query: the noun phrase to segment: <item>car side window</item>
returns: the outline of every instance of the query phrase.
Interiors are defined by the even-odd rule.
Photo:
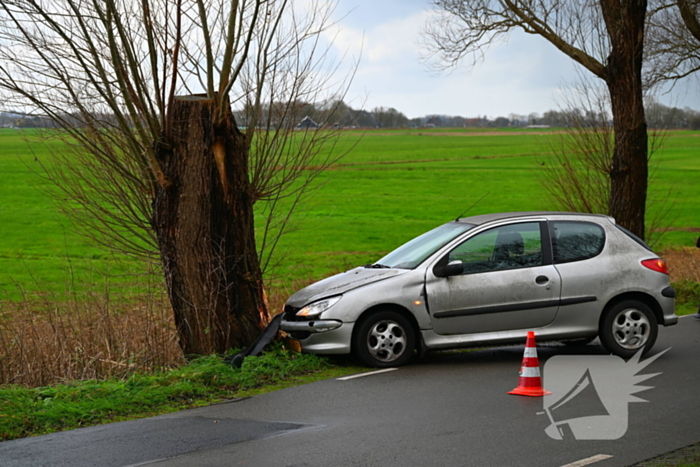
[[[603,228],[596,224],[588,222],[564,221],[555,221],[549,223],[552,240],[554,263],[562,263],[585,260],[596,256],[601,253],[605,243],[605,233]]]
[[[542,265],[542,245],[539,222],[513,224],[488,230],[472,237],[451,251],[448,257],[449,262],[458,260],[463,262],[463,274],[477,273],[501,270],[522,268]]]

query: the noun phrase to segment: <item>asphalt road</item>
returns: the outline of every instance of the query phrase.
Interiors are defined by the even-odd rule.
[[[624,409],[628,416],[625,435],[615,440],[580,440],[566,433],[563,440],[552,439],[544,432],[551,420],[543,411],[543,399],[506,394],[516,386],[524,347],[518,346],[448,354],[436,354],[407,367],[348,380],[327,380],[241,400],[149,419],[114,424],[0,443],[0,466],[122,466],[133,465],[176,466],[499,466],[564,466],[589,458],[590,465],[605,467],[629,465],[700,441],[700,321],[686,317],[673,327],[661,329],[654,353],[671,348],[639,374],[662,373],[641,384],[654,388],[635,394],[647,403],[629,403]],[[602,347],[594,344],[583,347],[539,346],[538,353],[547,389],[548,375],[545,362],[552,357],[570,355],[605,356]],[[584,396],[588,391],[576,398],[578,416],[600,413],[600,398]],[[594,384],[600,394],[601,380]]]

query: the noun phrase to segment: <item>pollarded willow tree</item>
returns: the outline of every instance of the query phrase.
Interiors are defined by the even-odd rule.
[[[612,162],[608,171],[610,180],[609,213],[623,226],[644,239],[645,209],[648,179],[648,141],[644,107],[642,73],[645,24],[647,9],[647,0],[599,0],[595,1],[573,0],[442,0],[434,2],[439,14],[426,28],[427,46],[440,60],[441,65],[447,67],[454,65],[466,57],[479,57],[491,43],[508,35],[514,29],[541,36],[606,84],[609,94],[613,119],[614,143]]]
[[[329,131],[295,131],[300,113],[312,103],[341,102],[347,79],[333,80],[338,65],[323,47],[321,33],[328,27],[333,5],[311,1],[296,9],[288,0],[0,0],[0,86],[5,107],[49,116],[62,130],[52,135],[64,138],[70,151],[50,174],[70,206],[80,205],[84,224],[101,242],[133,255],[159,254],[182,348],[186,355],[218,352],[250,344],[269,319],[260,266],[268,256],[284,223],[316,176],[338,157],[337,135]],[[254,203],[264,203],[262,223],[267,229],[256,246]],[[246,128],[239,128],[231,104],[245,122]]]

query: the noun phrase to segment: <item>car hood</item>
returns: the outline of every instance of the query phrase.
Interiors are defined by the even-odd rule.
[[[379,281],[403,274],[409,270],[395,269],[376,269],[359,267],[348,271],[332,276],[315,283],[293,294],[287,301],[288,305],[299,308],[318,300],[328,297],[342,294],[348,291]]]

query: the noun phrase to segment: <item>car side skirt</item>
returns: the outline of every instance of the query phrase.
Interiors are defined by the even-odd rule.
[[[521,330],[516,330],[457,335],[439,335],[430,330],[425,330],[421,331],[424,344],[428,350],[449,349],[482,345],[511,344],[523,344],[527,336],[527,332],[533,329],[525,329]],[[567,329],[565,333],[560,329],[552,329],[546,328],[534,329],[538,342],[549,340],[560,340],[582,338],[595,336],[598,330],[585,327]]]

